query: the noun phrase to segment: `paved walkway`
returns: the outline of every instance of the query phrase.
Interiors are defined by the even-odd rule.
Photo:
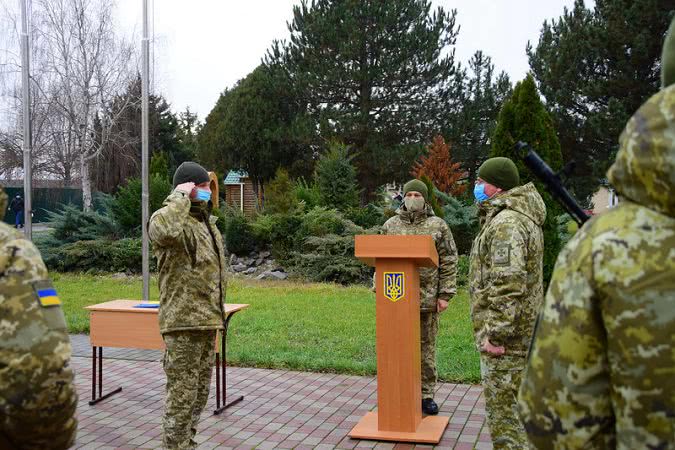
[[[197,438],[201,449],[226,448],[249,449],[304,449],[361,448],[394,449],[431,448],[431,446],[396,444],[350,439],[347,435],[361,417],[376,406],[376,378],[233,367],[228,369],[228,391],[230,395],[243,394],[246,399],[218,416],[211,415],[215,405],[215,375],[209,402],[200,422]],[[80,423],[75,448],[88,449],[104,449],[161,448],[161,423],[164,395],[164,374],[160,362],[161,352],[104,348],[104,393],[121,386],[123,391],[94,406],[87,403],[91,396],[91,350],[87,335],[73,335],[72,339],[74,352],[73,363],[79,395],[78,415]],[[436,449],[492,449],[485,420],[484,403],[479,386],[440,383],[435,397],[443,414],[451,418],[441,442]]]

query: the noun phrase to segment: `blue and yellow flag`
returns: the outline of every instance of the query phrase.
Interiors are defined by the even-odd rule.
[[[149,300],[151,301],[142,301],[141,303],[134,305],[134,308],[159,308],[159,301],[153,301]]]
[[[61,302],[58,296],[55,288],[49,287],[50,288],[37,289],[36,291],[37,295],[40,305],[44,307],[49,306],[61,305]]]

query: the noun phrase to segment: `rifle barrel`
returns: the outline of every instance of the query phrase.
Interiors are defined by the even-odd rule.
[[[547,189],[553,196],[564,208],[577,223],[580,227],[590,218],[579,205],[563,185],[560,178],[537,153],[534,149],[524,142],[519,142],[515,145],[517,154],[520,154],[524,163],[540,181],[544,183]],[[523,156],[524,150],[528,152]]]

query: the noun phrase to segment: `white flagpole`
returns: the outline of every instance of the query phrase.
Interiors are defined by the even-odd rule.
[[[147,0],[143,0],[143,24],[142,47],[142,159],[142,250],[143,294],[143,301],[149,301],[149,240],[148,233],[149,211],[149,121],[148,117],[149,113],[149,50],[148,27],[148,4]]]
[[[23,119],[23,161],[24,183],[24,234],[27,239],[32,239],[32,181],[31,158],[31,128],[30,105],[30,82],[28,25],[27,8],[28,10],[27,0],[20,0],[21,16],[21,45],[22,67]]]

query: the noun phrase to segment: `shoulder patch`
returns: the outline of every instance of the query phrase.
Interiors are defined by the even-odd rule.
[[[506,243],[507,244],[497,244],[494,251],[493,262],[495,265],[506,266],[510,264],[510,244]]]
[[[61,302],[57,294],[57,292],[50,280],[42,280],[32,283],[32,287],[39,304],[43,307],[60,306]]]

